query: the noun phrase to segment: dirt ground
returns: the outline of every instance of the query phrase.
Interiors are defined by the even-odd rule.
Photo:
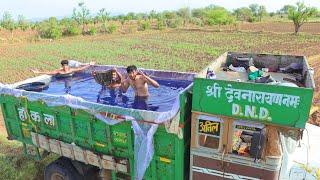
[[[259,23],[244,23],[240,24],[240,30],[247,31],[259,31],[270,32],[283,33],[287,33],[294,32],[294,26],[292,22],[263,22]],[[304,33],[319,34],[320,34],[320,24],[319,22],[315,22],[313,23],[305,23],[301,28],[300,32]]]
[[[316,88],[314,93],[313,106],[312,111],[314,111],[310,116],[308,122],[315,125],[320,126],[320,62],[319,64],[320,59],[320,55],[316,55],[314,56],[308,57],[308,60],[310,65],[314,70],[314,77]]]
[[[315,125],[320,126],[320,111],[317,111],[313,113],[310,117],[309,121],[308,122]]]

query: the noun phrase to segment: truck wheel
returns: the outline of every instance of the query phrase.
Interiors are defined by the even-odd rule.
[[[45,180],[79,180],[83,179],[83,178],[77,171],[73,166],[71,163],[67,158],[61,157],[47,166],[45,169],[45,173],[44,174]]]

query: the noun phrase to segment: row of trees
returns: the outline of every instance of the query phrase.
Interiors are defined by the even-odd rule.
[[[151,28],[152,24],[156,23],[156,29],[173,28],[181,26],[185,26],[189,24],[193,24],[198,26],[211,25],[224,25],[236,23],[238,21],[245,21],[250,22],[261,21],[266,16],[273,16],[278,15],[282,17],[286,16],[293,21],[295,28],[295,32],[298,33],[301,26],[312,16],[320,15],[319,11],[315,8],[305,6],[303,3],[298,2],[296,6],[288,5],[285,6],[275,13],[268,13],[265,6],[256,4],[252,4],[248,7],[244,7],[236,9],[231,12],[222,7],[211,5],[207,7],[194,9],[182,8],[176,11],[166,11],[160,12],[152,11],[149,13],[128,13],[125,15],[111,16],[103,7],[94,17],[84,3],[80,3],[74,9],[71,17],[58,20],[53,17],[40,22],[28,22],[24,16],[19,15],[17,21],[15,21],[9,12],[5,12],[0,22],[0,27],[9,30],[13,35],[13,31],[18,28],[24,31],[30,28],[38,31],[40,36],[47,38],[58,38],[64,35],[69,36],[83,34],[96,34],[97,32],[106,33],[113,33],[117,28],[117,24],[125,25],[129,22],[134,21],[138,22],[138,30],[145,30]]]
[[[18,18],[17,22],[15,22],[12,16],[9,12],[4,12],[3,17],[0,22],[0,27],[6,29],[10,31],[11,33],[12,34],[14,30],[18,28],[24,31],[31,27],[31,25],[26,19],[23,15],[19,15]]]
[[[244,7],[240,8],[234,10],[233,14],[235,15],[238,20],[243,21],[252,22],[257,21],[261,21],[263,17],[267,16],[268,14],[268,13],[265,6],[256,4],[252,4],[248,7]]]

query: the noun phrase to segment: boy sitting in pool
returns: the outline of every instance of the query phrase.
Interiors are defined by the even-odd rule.
[[[44,71],[42,72],[36,69],[32,69],[31,71],[36,74],[40,74],[57,75],[68,75],[68,74],[72,75],[72,73],[81,71],[86,69],[92,65],[96,64],[94,63],[96,62],[91,62],[88,64],[84,65],[80,65],[77,67],[70,67],[69,65],[69,61],[67,60],[62,60],[61,63],[62,68],[51,71]]]
[[[160,86],[157,81],[153,80],[153,79],[146,75],[141,71],[138,71],[136,66],[132,65],[127,67],[128,78],[126,80],[122,81],[122,83],[121,87],[123,92],[127,92],[127,91],[130,85],[132,87],[135,93],[135,99],[133,104],[133,108],[140,109],[147,109],[147,105],[146,103],[147,99],[149,96],[148,88],[148,84],[149,84],[156,88],[159,88]]]

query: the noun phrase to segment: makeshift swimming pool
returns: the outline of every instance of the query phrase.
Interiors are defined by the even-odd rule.
[[[41,92],[50,94],[61,95],[68,94],[79,97],[91,102],[95,102],[108,105],[124,107],[125,108],[129,108],[147,110],[160,112],[169,111],[172,107],[178,96],[180,91],[182,91],[193,82],[187,80],[173,79],[163,79],[155,77],[161,87],[155,88],[149,85],[149,92],[150,96],[147,98],[135,98],[133,89],[129,88],[127,93],[122,93],[120,89],[112,90],[104,87],[95,82],[94,78],[88,73],[79,73],[72,76],[74,77],[58,78],[53,78],[50,83],[48,88],[41,91]]]
[[[97,84],[91,75],[93,71],[104,71],[109,70],[115,66],[94,66],[79,74],[75,74],[71,77],[57,78],[51,76],[45,75],[32,78],[14,84],[1,86],[1,90],[4,94],[13,95],[17,97],[23,96],[29,101],[40,101],[50,106],[68,106],[77,109],[83,109],[108,124],[115,124],[119,122],[119,119],[110,118],[107,114],[113,114],[121,116],[120,120],[139,120],[157,123],[163,123],[175,117],[179,111],[179,96],[191,86],[195,74],[191,73],[185,73],[168,71],[164,71],[141,69],[147,74],[157,80],[161,86],[157,90],[149,85],[149,92],[150,96],[147,100],[134,98],[133,90],[130,87],[127,93],[120,93],[117,91],[111,91],[108,89],[104,89],[101,85]],[[27,91],[14,88],[24,87],[24,84],[34,84],[35,82],[49,84],[49,87],[40,89],[41,92]],[[126,69],[123,67],[117,67],[120,74],[126,74]]]
[[[118,157],[127,158],[130,162],[130,172],[134,173],[135,179],[142,179],[152,159],[156,159],[163,156],[166,162],[176,162],[167,164],[166,168],[175,168],[174,173],[177,177],[183,177],[184,172],[179,170],[186,154],[177,150],[186,147],[184,139],[188,139],[187,129],[184,125],[187,121],[187,111],[191,106],[191,98],[187,90],[191,88],[195,74],[165,71],[149,70],[141,70],[145,73],[156,79],[161,87],[157,89],[149,86],[149,92],[150,96],[146,104],[139,103],[133,98],[134,93],[130,87],[127,93],[121,95],[117,92],[113,92],[103,88],[97,84],[91,75],[92,71],[104,71],[113,68],[113,66],[95,66],[79,74],[75,74],[71,77],[57,78],[47,75],[40,76],[12,84],[0,84],[0,91],[3,98],[14,99],[17,115],[18,122],[29,125],[35,136],[48,136],[48,132],[59,133],[58,137],[50,135],[50,138],[73,144],[86,149],[86,152],[93,153],[98,152]],[[30,134],[25,138],[28,144],[34,144]],[[122,74],[126,74],[124,67],[118,67],[118,71]],[[154,151],[153,142],[162,149]],[[69,134],[70,129],[75,133]],[[160,123],[162,127],[157,131]],[[28,87],[27,91],[22,89]],[[152,155],[156,153],[156,157]]]

